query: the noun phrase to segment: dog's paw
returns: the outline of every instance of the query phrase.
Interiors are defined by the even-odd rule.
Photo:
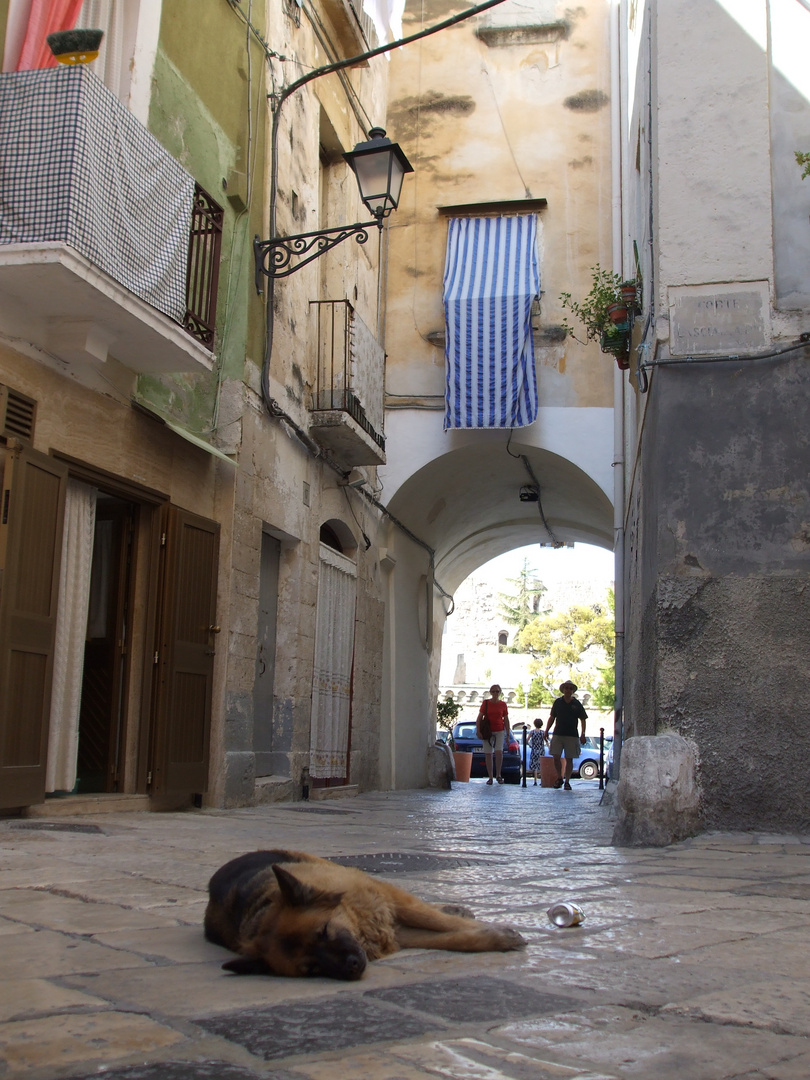
[[[455,904],[445,904],[440,906],[440,910],[446,914],[468,919],[474,919],[475,917],[474,913],[468,908],[463,905]]]
[[[527,942],[518,931],[511,927],[503,926],[491,927],[496,932],[498,944],[496,948],[501,951],[510,951],[523,949],[527,946]]]

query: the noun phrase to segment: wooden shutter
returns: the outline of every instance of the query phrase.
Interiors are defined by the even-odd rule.
[[[153,792],[204,792],[207,788],[214,650],[218,629],[215,625],[219,524],[174,507],[169,507],[166,537],[157,655],[158,675],[156,688],[154,749],[151,772]]]
[[[54,645],[67,471],[66,466],[11,439],[6,457],[0,516],[0,752],[0,808],[43,803]]]

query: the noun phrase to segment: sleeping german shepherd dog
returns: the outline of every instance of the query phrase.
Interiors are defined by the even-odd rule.
[[[468,910],[451,904],[441,908],[422,901],[402,889],[356,870],[301,852],[278,850],[249,852],[226,863],[211,877],[204,925],[206,938],[241,955],[222,966],[235,974],[270,974],[280,976],[321,976],[349,980],[361,979],[368,961],[387,956],[403,948],[429,948],[467,952],[508,951],[523,948],[527,942],[513,928],[476,922]]]

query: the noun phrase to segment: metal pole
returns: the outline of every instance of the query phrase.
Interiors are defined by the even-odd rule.
[[[600,727],[600,742],[599,765],[599,789],[604,791],[604,727]]]
[[[522,758],[523,768],[522,787],[525,789],[527,785],[527,756],[526,752],[527,746],[527,726],[524,722],[523,726],[522,737]]]

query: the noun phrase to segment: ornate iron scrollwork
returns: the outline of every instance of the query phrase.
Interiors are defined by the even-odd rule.
[[[288,276],[354,235],[359,244],[364,244],[368,240],[369,230],[375,227],[381,229],[384,221],[380,218],[374,221],[273,239],[261,241],[257,236],[254,240],[257,291],[262,291],[261,275],[272,278],[279,278]],[[291,259],[295,256],[307,256],[292,264]]]

